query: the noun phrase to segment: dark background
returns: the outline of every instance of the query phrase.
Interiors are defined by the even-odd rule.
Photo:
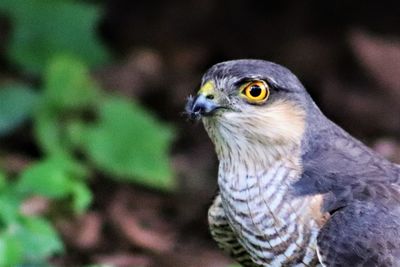
[[[130,184],[113,182],[100,176],[89,184],[95,195],[94,204],[88,213],[59,228],[67,245],[67,253],[52,260],[58,266],[71,266],[93,263],[110,263],[119,266],[227,266],[230,262],[217,248],[208,233],[206,216],[208,207],[216,191],[217,162],[212,145],[200,123],[190,124],[182,114],[187,96],[196,92],[203,72],[212,65],[220,61],[242,58],[256,58],[269,60],[286,66],[298,76],[321,109],[328,117],[390,159],[400,162],[400,2],[396,1],[214,1],[153,1],[110,0],[106,1],[90,1],[103,7],[103,15],[98,26],[98,34],[115,58],[114,62],[92,70],[93,76],[107,89],[140,102],[162,120],[176,127],[176,137],[171,152],[171,159],[179,184],[175,193],[165,193]],[[19,72],[3,58],[2,75],[14,75]],[[3,138],[3,142],[18,142],[23,136],[20,129],[13,137]],[[2,23],[0,34],[6,40],[10,25]],[[26,145],[18,148],[21,155],[33,148],[25,140]]]

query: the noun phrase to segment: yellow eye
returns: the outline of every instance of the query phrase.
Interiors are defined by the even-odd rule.
[[[241,92],[247,100],[250,103],[254,103],[259,104],[264,102],[269,96],[269,90],[268,86],[265,82],[261,81],[255,81],[248,83],[242,88]]]

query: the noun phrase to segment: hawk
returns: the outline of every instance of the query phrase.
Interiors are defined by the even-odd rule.
[[[219,162],[218,179],[219,192],[209,210],[208,217],[211,234],[221,248],[227,252],[238,262],[246,266],[400,266],[400,166],[385,160],[324,116],[296,76],[284,67],[271,62],[260,60],[233,60],[214,65],[204,74],[199,92],[195,98],[190,96],[185,110],[191,119],[201,119],[208,134],[214,145]]]

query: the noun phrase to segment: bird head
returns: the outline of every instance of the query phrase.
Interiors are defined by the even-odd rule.
[[[307,110],[313,103],[302,85],[294,74],[284,67],[271,62],[260,60],[234,60],[220,63],[213,66],[204,74],[199,91],[195,97],[190,97],[186,107],[186,111],[191,119],[202,119],[207,132],[217,148],[222,146],[227,147],[237,144],[241,149],[246,144],[254,148],[254,143],[263,146],[271,146],[300,145],[305,131]]]

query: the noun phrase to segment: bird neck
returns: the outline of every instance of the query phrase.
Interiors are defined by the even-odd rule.
[[[252,178],[262,179],[262,182],[267,186],[284,187],[288,189],[287,185],[296,182],[300,177],[302,172],[301,161],[301,156],[300,145],[295,143],[279,144],[274,144],[248,143],[247,145],[245,140],[240,140],[230,139],[227,143],[221,144],[215,144],[217,153],[219,160],[219,178],[218,180],[220,187],[228,187],[234,189],[240,190],[247,186],[248,180]],[[285,170],[286,176],[282,179],[276,180],[273,174],[277,167]]]
[[[246,128],[237,129],[230,129],[230,125],[221,125],[217,124],[211,125],[210,121],[205,126],[210,137],[214,144],[216,153],[221,166],[227,165],[235,167],[243,167],[248,175],[253,175],[269,169],[274,164],[279,161],[285,162],[285,165],[289,165],[301,172],[301,140],[279,138],[279,139],[271,138],[268,132],[262,132],[255,136]]]

